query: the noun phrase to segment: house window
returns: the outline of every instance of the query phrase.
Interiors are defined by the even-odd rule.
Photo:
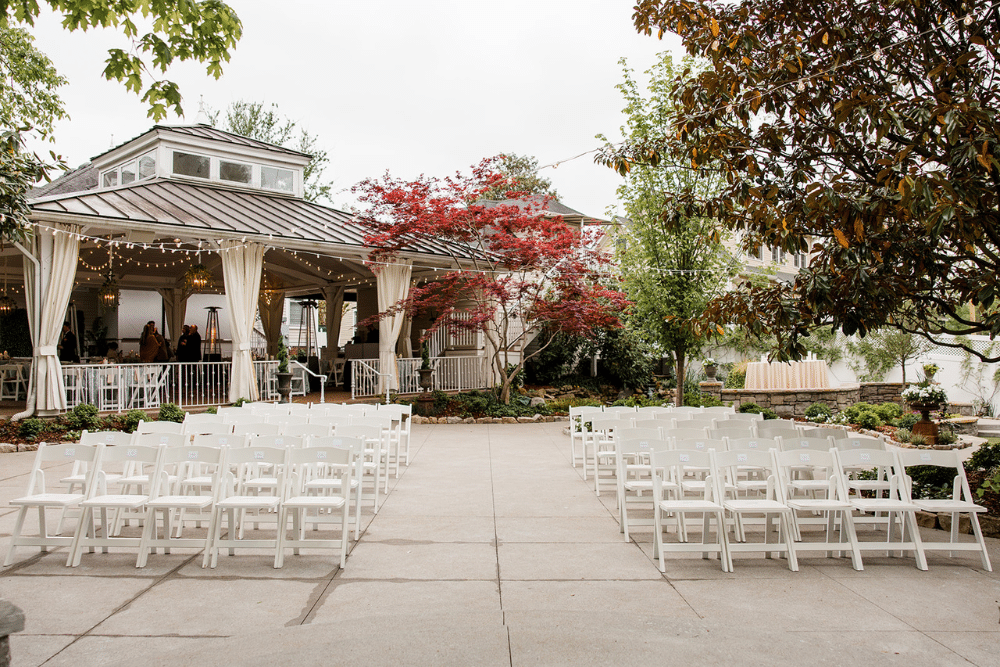
[[[289,191],[293,191],[293,171],[273,167],[261,166],[261,187],[267,189]]]
[[[173,156],[173,173],[180,175],[189,176],[207,179],[210,177],[210,157],[184,153],[178,151],[174,151]]]
[[[220,180],[228,181],[246,184],[250,184],[252,177],[252,167],[249,165],[222,160],[220,160],[220,167],[219,176]]]
[[[150,153],[141,157],[138,162],[139,175],[139,179],[144,179],[155,175],[156,160],[155,159],[155,153]]]
[[[784,263],[785,259],[785,253],[779,248],[776,247],[771,249],[771,258],[772,262],[777,263]]]
[[[805,253],[796,253],[794,257],[795,261],[795,268],[804,268],[808,266],[808,255]]]
[[[103,174],[102,179],[102,187],[112,187],[118,185],[118,175],[117,170],[112,170]]]

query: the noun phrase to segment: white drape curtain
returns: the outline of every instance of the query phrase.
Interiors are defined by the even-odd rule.
[[[327,333],[325,360],[335,359],[338,346],[343,313],[343,306],[345,290],[343,286],[328,286],[323,287],[323,294],[326,305],[325,324]]]
[[[398,390],[398,369],[395,352],[397,341],[401,331],[406,313],[399,312],[394,315],[383,317],[379,322],[379,368],[381,374],[379,380],[379,394],[387,391]],[[383,266],[376,270],[376,280],[378,307],[380,313],[384,312],[408,296],[412,270],[411,262],[401,262]]]
[[[272,358],[277,354],[281,332],[281,326],[284,309],[285,297],[284,290],[269,289],[266,293],[261,293],[258,299],[258,309],[267,344],[267,355]]]
[[[262,271],[265,247],[257,243],[246,243],[231,240],[221,242],[221,252],[225,291],[230,317],[233,348],[229,398],[232,403],[243,397],[253,401],[259,400],[259,393],[254,372],[251,353],[251,341]]]
[[[32,381],[37,390],[35,408],[41,414],[65,410],[66,404],[64,385],[57,347],[75,279],[79,250],[78,225],[52,224],[55,233],[37,228],[32,236],[29,248],[40,263],[39,276],[34,275],[35,268],[31,262],[25,261],[26,302],[33,346]],[[35,290],[41,290],[41,312],[36,312]]]
[[[182,334],[182,330],[186,316],[187,302],[190,295],[185,290],[178,288],[161,288],[157,290],[163,299],[165,315],[169,329],[165,335],[169,334],[169,340],[171,348],[176,355],[178,340]]]

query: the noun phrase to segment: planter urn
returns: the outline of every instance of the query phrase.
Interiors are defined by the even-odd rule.
[[[276,372],[277,382],[277,390],[280,397],[279,403],[289,403],[290,401],[291,385],[292,373],[288,372]]]
[[[708,380],[713,381],[716,379],[716,375],[718,369],[716,365],[707,365],[703,367]]]
[[[940,408],[940,403],[909,403],[910,407],[921,413],[921,420],[913,425],[912,429],[912,433],[923,435],[927,439],[927,443],[931,445],[936,444],[939,431],[939,425],[930,419],[930,412]]]

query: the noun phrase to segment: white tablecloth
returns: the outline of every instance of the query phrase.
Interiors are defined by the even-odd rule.
[[[818,389],[829,388],[828,371],[827,363],[823,360],[788,362],[753,362],[748,365],[746,377],[745,388],[750,389]]]

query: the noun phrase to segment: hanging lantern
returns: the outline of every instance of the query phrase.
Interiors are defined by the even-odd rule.
[[[198,260],[196,264],[192,265],[185,273],[183,277],[183,283],[186,290],[195,293],[203,292],[214,288],[214,278],[212,274],[205,265],[200,262],[200,251],[197,256]]]
[[[120,298],[120,290],[118,282],[113,270],[113,245],[109,244],[109,267],[108,271],[105,275],[105,281],[98,291],[98,299],[100,304],[107,309],[113,309],[118,307]]]
[[[5,254],[3,267],[4,273],[4,287],[3,294],[0,298],[0,313],[5,315],[11,313],[16,307],[16,303],[12,298],[7,295],[7,258]]]

